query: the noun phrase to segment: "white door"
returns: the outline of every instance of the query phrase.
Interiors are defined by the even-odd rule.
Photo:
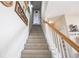
[[[33,23],[35,25],[40,25],[40,12],[37,10],[34,11]]]

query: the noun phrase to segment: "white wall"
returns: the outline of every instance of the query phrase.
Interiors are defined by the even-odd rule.
[[[42,19],[48,18],[52,18],[62,15],[66,16],[65,17],[65,19],[67,27],[67,29],[69,24],[74,24],[79,26],[79,22],[78,24],[79,20],[78,22],[79,16],[79,2],[77,1],[75,2],[74,0],[73,2],[67,1],[48,1],[46,9],[45,10],[43,3],[42,6],[42,14],[44,10],[45,12],[44,13],[44,17],[43,15]],[[52,39],[51,37],[50,34],[51,36],[50,29],[46,30],[48,29],[46,27],[45,29],[44,23],[42,26],[44,26],[43,28],[44,32],[46,32],[45,34],[45,35],[50,37],[50,38],[47,38],[49,42],[50,41],[49,44],[50,43],[52,42],[50,40],[51,38],[52,40],[53,38]],[[48,35],[46,34],[47,32],[48,31],[48,32],[50,35]],[[75,55],[73,56],[72,54],[72,57],[75,57]]]
[[[41,16],[43,20],[45,16],[45,12],[47,9],[48,1],[43,1],[41,7]]]
[[[77,2],[73,1],[75,2],[71,2],[67,1],[69,2],[65,1],[63,2],[61,1],[57,2],[59,1],[54,2],[56,1],[49,1],[47,6],[46,13],[45,12],[46,17],[50,17],[48,18],[57,16],[62,15],[64,15],[62,14],[67,15],[79,15],[79,11],[77,10],[79,10],[78,5],[79,7],[79,2],[75,1]]]
[[[6,7],[2,4],[0,2],[0,57],[11,57],[15,58],[16,57],[20,57],[21,54],[21,50],[22,51],[24,47],[24,43],[25,43],[28,37],[29,31],[29,25],[27,26],[24,24],[20,17],[16,14],[15,9],[15,1],[12,7]],[[26,15],[29,21],[29,14],[27,13]]]
[[[33,21],[32,14],[33,16],[32,11],[33,5],[32,7],[31,2],[29,2],[30,11],[30,15],[29,19],[30,17],[29,23],[30,21],[29,26],[30,28],[29,29],[33,28],[32,27],[32,19]]]

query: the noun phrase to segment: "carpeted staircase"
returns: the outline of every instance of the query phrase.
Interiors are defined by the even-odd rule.
[[[28,40],[25,45],[24,49],[21,54],[21,57],[24,58],[51,58],[51,53],[48,47],[48,45],[46,41],[45,37],[42,31],[41,26],[37,25],[33,25],[29,36]]]

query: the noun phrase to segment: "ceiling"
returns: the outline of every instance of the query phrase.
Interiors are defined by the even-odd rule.
[[[33,4],[33,9],[36,10],[40,10],[41,8],[41,1],[31,1],[32,6]]]

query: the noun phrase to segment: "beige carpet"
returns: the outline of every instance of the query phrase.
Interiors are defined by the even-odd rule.
[[[49,50],[48,45],[46,41],[45,37],[40,26],[38,25],[39,26],[35,25],[37,26],[32,26],[32,27],[28,40],[25,45],[24,49],[21,54],[21,57],[24,58],[51,58],[51,52]]]

